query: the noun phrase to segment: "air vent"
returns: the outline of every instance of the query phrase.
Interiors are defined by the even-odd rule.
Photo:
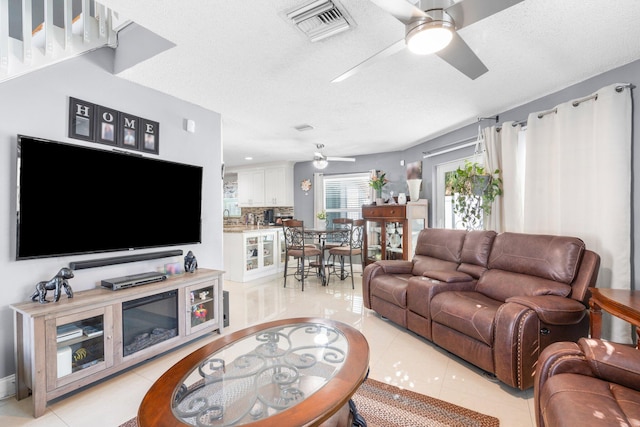
[[[326,0],[316,0],[288,13],[287,17],[292,20],[298,29],[308,36],[311,41],[314,42],[342,32],[347,30],[351,27],[353,22],[346,12],[338,8],[336,1]]]

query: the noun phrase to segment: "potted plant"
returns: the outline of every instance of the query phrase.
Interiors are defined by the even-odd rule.
[[[483,216],[490,215],[492,204],[496,197],[502,194],[502,181],[499,176],[500,170],[496,169],[492,174],[486,171],[484,166],[475,162],[466,161],[464,166],[449,174],[446,184],[447,194],[453,195],[453,210],[455,214],[459,215],[463,226],[469,230],[481,228]]]
[[[317,219],[320,226],[326,226],[327,214],[325,210],[322,210],[316,214]]]
[[[370,177],[369,186],[373,188],[376,192],[376,204],[383,204],[382,193],[382,188],[389,182],[386,178],[386,173],[383,173],[378,174],[374,174]]]

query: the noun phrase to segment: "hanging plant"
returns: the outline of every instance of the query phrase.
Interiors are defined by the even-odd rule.
[[[483,165],[473,162],[465,161],[464,168],[459,168],[448,176],[446,184],[447,193],[453,196],[453,212],[460,217],[463,226],[469,230],[481,228],[482,222],[482,218],[488,216],[491,212],[492,204],[497,196],[502,195],[502,181],[499,177],[500,170],[497,169],[492,173],[487,172]]]

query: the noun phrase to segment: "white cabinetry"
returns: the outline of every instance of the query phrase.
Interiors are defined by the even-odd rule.
[[[269,206],[293,206],[293,169],[290,167],[280,166],[282,167],[275,167],[265,168],[264,172],[265,182],[265,203]]]
[[[238,172],[238,197],[240,206],[250,207],[253,206],[264,206],[265,188],[265,177],[264,170],[260,169],[261,170],[250,170]]]
[[[238,170],[238,193],[239,205],[243,207],[268,207],[293,206],[293,165],[289,164],[283,165],[275,165],[252,169]]]
[[[275,227],[262,230],[250,230],[242,232],[232,232],[224,233],[224,261],[228,279],[237,282],[243,282],[278,273],[281,269],[280,231]]]

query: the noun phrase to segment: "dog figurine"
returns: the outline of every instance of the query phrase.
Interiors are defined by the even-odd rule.
[[[68,297],[69,298],[73,298],[73,291],[68,282],[68,279],[75,277],[72,270],[68,268],[62,268],[53,278],[48,281],[42,281],[36,284],[36,290],[31,297],[31,301],[37,301],[42,304],[49,302],[46,297],[48,291],[53,290],[54,292],[54,301],[58,303],[63,288]]]
[[[194,273],[197,268],[197,260],[195,256],[192,252],[190,250],[184,258],[184,266],[185,272]]]

